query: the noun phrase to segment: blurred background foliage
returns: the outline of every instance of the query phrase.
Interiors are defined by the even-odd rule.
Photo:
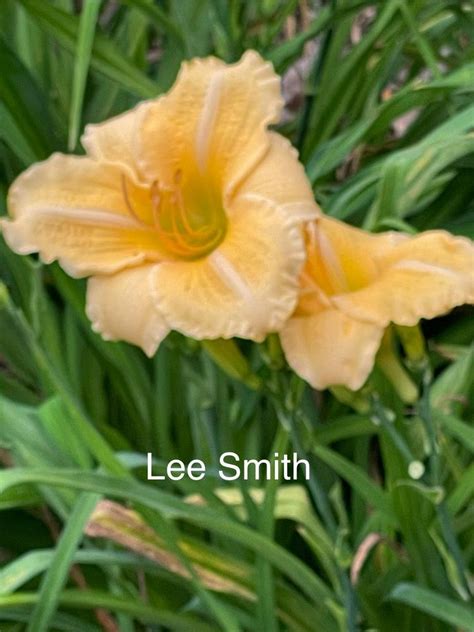
[[[471,606],[474,548],[473,311],[465,307],[423,326],[428,351],[405,367],[421,393],[417,402],[407,407],[384,376],[375,371],[369,388],[355,397],[344,391],[314,393],[286,369],[274,338],[260,345],[238,342],[239,369],[229,376],[219,345],[195,343],[172,333],[152,361],[127,344],[104,342],[92,332],[84,314],[84,283],[70,279],[58,268],[12,254],[1,241],[0,254],[0,630],[83,632],[149,630],[245,630],[427,632],[474,630]],[[393,228],[412,232],[439,227],[474,238],[474,5],[472,0],[82,0],[2,0],[0,7],[0,205],[4,214],[9,183],[27,166],[56,150],[81,152],[78,138],[85,123],[103,120],[169,88],[183,59],[211,54],[234,62],[247,47],[259,50],[280,72],[287,106],[280,130],[297,146],[318,200],[327,213],[371,230]],[[249,459],[295,449],[312,460],[312,480],[292,483],[245,481],[226,487],[217,477],[218,454],[230,449]],[[209,464],[209,475],[203,482],[146,483],[145,452],[155,453],[159,472],[170,458],[202,458]]]

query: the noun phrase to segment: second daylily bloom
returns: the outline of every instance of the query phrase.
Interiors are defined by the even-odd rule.
[[[307,227],[307,261],[301,277],[301,291],[299,303],[293,315],[281,332],[281,340],[287,360],[294,370],[314,387],[320,389],[341,384],[355,391],[363,385],[372,369],[385,329],[392,323],[408,326],[416,325],[421,318],[431,319],[465,303],[474,303],[474,243],[465,238],[455,237],[444,231],[429,231],[413,237],[394,232],[371,234],[328,217],[320,217]]]
[[[151,356],[171,328],[198,339],[238,336],[258,340],[280,328],[297,304],[298,279],[305,256],[302,225],[318,213],[312,193],[294,149],[282,136],[268,130],[268,125],[278,122],[282,107],[279,78],[257,53],[250,51],[237,64],[227,65],[215,58],[199,59],[184,64],[174,87],[165,95],[103,124],[89,126],[82,141],[88,155],[81,157],[58,154],[30,168],[15,181],[9,193],[8,206],[12,221],[2,222],[6,241],[17,254],[39,253],[45,263],[57,260],[72,277],[90,277],[87,292],[87,312],[95,329],[106,338],[126,340],[142,347]]]

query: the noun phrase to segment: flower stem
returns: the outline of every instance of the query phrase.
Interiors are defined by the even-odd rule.
[[[408,359],[412,363],[415,368],[424,368],[426,364],[426,349],[425,340],[419,325],[411,327],[395,325],[395,329]]]
[[[301,382],[292,385],[283,383],[282,372],[273,368],[272,375],[272,383],[268,393],[280,423],[289,433],[294,450],[304,459],[311,461],[311,456],[305,448],[301,437],[300,430],[302,420],[298,412],[303,391],[300,387]],[[338,536],[338,527],[326,495],[318,480],[311,468],[307,485],[311,498],[318,513],[333,542],[336,543]],[[355,593],[349,577],[346,571],[338,566],[337,574],[343,595],[346,615],[344,624],[347,632],[357,632],[358,607]]]
[[[403,402],[407,404],[412,404],[418,400],[418,391],[417,387],[411,379],[402,365],[399,357],[394,348],[393,344],[391,331],[387,330],[382,343],[376,362],[379,367],[391,383],[393,387]]]
[[[430,443],[431,452],[430,461],[430,466],[431,484],[434,486],[442,486],[440,455],[440,450],[435,426],[433,422],[431,411],[430,392],[431,382],[432,376],[430,368],[424,371],[423,382],[423,389],[422,396],[419,403],[419,415],[425,427]],[[435,506],[440,526],[442,535],[456,565],[458,577],[461,583],[462,596],[470,594],[470,589],[466,580],[467,574],[462,553],[459,547],[452,523],[452,518],[448,511],[445,499]]]
[[[372,397],[372,419],[376,424],[380,424],[387,436],[405,460],[410,477],[417,480],[423,476],[425,470],[423,464],[414,457],[408,445],[403,437],[397,430],[390,416],[391,411],[387,411],[375,394]]]

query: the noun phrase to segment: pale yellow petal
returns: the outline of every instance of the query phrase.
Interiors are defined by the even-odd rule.
[[[335,309],[322,309],[307,317],[293,317],[286,323],[280,334],[281,343],[288,362],[294,371],[315,388],[322,389],[332,386],[341,385],[356,391],[363,385],[373,368],[375,357],[383,335],[383,328],[355,320]]]
[[[138,131],[144,111],[150,102],[142,102],[131,110],[98,124],[88,124],[80,141],[88,154],[95,159],[119,164],[131,170],[136,177],[141,178],[136,159],[136,142]]]
[[[235,193],[236,199],[240,205],[243,201],[248,201],[274,205],[284,212],[290,214],[292,218],[304,221],[308,221],[315,218],[320,212],[318,207],[314,200],[314,196],[303,166],[298,160],[298,153],[288,140],[277,133],[269,132],[270,140],[269,148],[264,157],[242,182]]]
[[[267,125],[278,122],[283,104],[280,92],[280,83],[270,64],[266,62],[254,51],[248,51],[237,64],[227,65],[215,58],[197,59],[184,63],[174,86],[169,93],[148,107],[143,118],[140,137],[140,165],[151,181],[158,179],[166,184],[171,184],[177,171],[195,168],[200,172],[208,174],[216,185],[226,184],[225,192],[229,193],[263,156],[268,144]]]
[[[297,280],[304,260],[304,246],[300,228],[286,216],[271,206],[248,202],[233,214],[226,237],[220,246],[209,256],[201,260],[190,262],[165,262],[156,269],[155,293],[158,307],[171,327],[197,339],[239,336],[261,341],[268,332],[277,331],[292,311],[296,302],[298,286]]]
[[[149,357],[154,355],[160,343],[169,332],[169,328],[154,304],[152,286],[154,269],[154,265],[146,265],[124,270],[112,275],[94,276],[88,280],[87,291],[86,312],[92,323],[92,328],[107,340],[121,340],[140,346]]]
[[[39,253],[44,262],[49,263],[57,259],[68,273],[74,276],[85,276],[96,273],[110,273],[127,266],[147,260],[158,260],[157,238],[149,228],[152,213],[148,190],[138,186],[128,179],[118,165],[100,163],[90,158],[55,154],[47,160],[31,167],[17,178],[9,191],[8,204],[11,221],[5,220],[1,223],[2,231],[9,246],[19,254]],[[133,213],[127,204],[124,185],[134,205]]]
[[[382,253],[378,248],[375,254],[368,248],[363,252],[354,251],[354,256],[373,257],[380,272],[376,279],[366,287],[354,292],[332,297],[332,303],[351,316],[386,327],[390,322],[402,325],[414,325],[422,318],[429,319],[444,314],[458,305],[474,302],[474,243],[465,238],[455,237],[444,231],[429,231],[406,240]]]

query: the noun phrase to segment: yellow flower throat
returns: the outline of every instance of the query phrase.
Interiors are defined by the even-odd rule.
[[[185,182],[182,170],[176,170],[172,187],[162,187],[157,179],[152,184],[149,192],[151,208],[151,223],[147,224],[148,229],[153,231],[157,237],[157,247],[169,259],[195,260],[210,254],[222,241],[227,231],[227,219],[218,189],[199,175],[188,177]],[[124,176],[122,179],[122,189],[127,207],[132,216],[142,223],[132,205]]]

